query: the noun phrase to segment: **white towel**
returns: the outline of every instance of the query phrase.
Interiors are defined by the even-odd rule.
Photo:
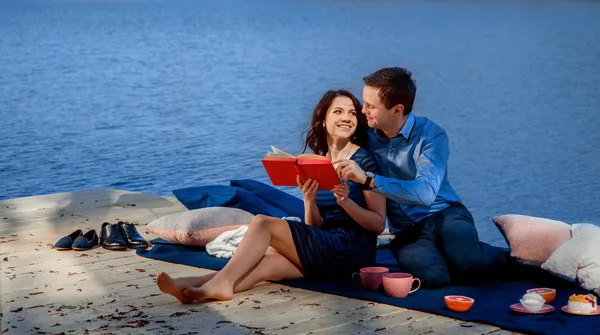
[[[387,245],[394,239],[394,235],[390,233],[388,228],[385,228],[383,232],[378,236],[377,241],[377,248],[379,248],[383,247]]]
[[[248,229],[246,225],[237,229],[224,232],[212,241],[206,245],[206,249],[209,254],[221,258],[231,258],[236,249],[242,240],[244,236]]]

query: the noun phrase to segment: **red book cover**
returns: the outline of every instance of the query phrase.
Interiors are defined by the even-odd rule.
[[[264,167],[273,185],[278,186],[297,186],[296,175],[300,176],[301,180],[304,182],[309,179],[317,180],[319,184],[319,190],[331,190],[333,186],[342,183],[331,162],[327,157],[311,154],[303,154],[296,158],[292,155],[273,147],[274,153],[267,154],[262,161]]]

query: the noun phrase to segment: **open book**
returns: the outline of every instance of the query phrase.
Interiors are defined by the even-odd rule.
[[[272,152],[268,152],[262,161],[264,167],[271,180],[272,184],[276,186],[297,186],[296,176],[299,176],[304,183],[307,179],[317,180],[319,184],[319,190],[331,190],[333,186],[341,183],[341,179],[337,174],[333,165],[330,159],[326,157],[314,154],[302,154],[296,157],[271,145]]]

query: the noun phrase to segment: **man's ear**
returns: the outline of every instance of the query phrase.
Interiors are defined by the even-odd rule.
[[[393,111],[394,109],[394,115],[404,115],[404,106],[401,104],[397,104],[399,105],[394,106]]]

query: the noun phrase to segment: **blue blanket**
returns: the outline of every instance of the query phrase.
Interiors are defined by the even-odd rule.
[[[553,335],[574,333],[587,335],[600,334],[600,316],[580,316],[568,314],[561,311],[561,307],[567,303],[569,295],[577,293],[587,293],[574,284],[549,276],[535,281],[513,281],[509,282],[497,280],[485,282],[475,286],[450,286],[438,289],[421,289],[405,298],[389,298],[382,292],[374,292],[366,291],[350,281],[342,282],[330,282],[306,280],[286,281],[280,282],[289,286],[354,298],[378,302],[445,316],[466,321],[485,323],[509,330],[531,334],[544,334]],[[214,270],[221,270],[228,260],[212,257],[202,248],[175,245],[163,240],[158,239],[153,241],[156,245],[150,250],[137,250],[138,255],[148,258]],[[557,291],[557,297],[551,304],[556,310],[544,315],[524,315],[511,311],[509,305],[517,303],[526,290],[535,287],[554,287]],[[293,199],[277,196],[277,192],[282,192],[269,186],[253,181],[232,181],[232,187],[250,190],[250,195],[262,198],[272,206],[291,216],[298,213],[301,202],[295,203]],[[446,308],[444,301],[445,295],[466,295],[476,300],[472,309],[464,313],[456,313]],[[378,265],[387,267],[395,271],[395,260],[387,248],[382,248],[378,250],[377,261]],[[279,206],[278,199],[285,199],[285,206]],[[206,197],[207,193],[199,192],[202,196]]]
[[[564,313],[560,309],[567,301],[570,294],[583,292],[575,286],[558,279],[552,282],[542,282],[520,281],[510,282],[492,281],[473,286],[450,286],[438,289],[421,289],[405,298],[389,298],[382,292],[371,292],[362,289],[350,281],[344,282],[329,282],[303,279],[279,282],[289,286],[354,298],[378,302],[396,306],[450,317],[461,320],[490,324],[509,330],[532,334],[561,335],[570,333],[591,335],[600,333],[600,316],[577,316]],[[175,245],[163,240],[158,239],[153,241],[156,245],[150,250],[137,249],[138,255],[153,259],[215,270],[223,269],[228,260],[211,256],[202,248]],[[517,302],[527,289],[540,286],[557,288],[557,298],[551,303],[556,310],[544,315],[524,315],[513,312],[509,309],[510,305]],[[465,295],[475,299],[475,304],[468,312],[458,313],[448,310],[443,302],[446,295]],[[378,265],[388,267],[393,271],[395,261],[387,248],[381,248],[378,253]]]

